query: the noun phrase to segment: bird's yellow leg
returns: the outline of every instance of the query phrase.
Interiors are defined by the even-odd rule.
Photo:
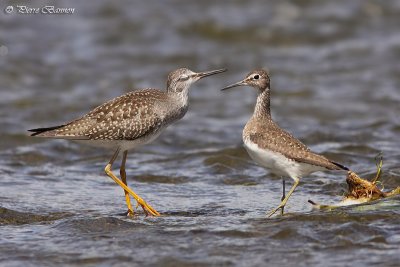
[[[127,151],[126,149],[123,153],[122,164],[121,162],[120,173],[121,179],[123,183],[127,186],[126,175],[125,165],[127,157]],[[125,190],[124,191],[126,202],[128,209],[127,215],[129,216],[133,216],[134,215],[134,211],[133,211],[130,199],[130,197],[129,193]]]
[[[119,179],[117,178],[111,170],[112,165],[116,158],[119,152],[119,148],[114,154],[112,158],[105,168],[105,173],[112,179],[120,186],[132,196],[143,209],[148,214],[155,216],[159,216],[160,214],[153,208],[148,204],[132,190]]]
[[[274,214],[280,209],[283,209],[291,195],[294,191],[298,185],[299,184],[299,180],[298,178],[294,178],[295,181],[292,187],[288,193],[285,197],[281,202],[279,206],[273,210],[271,212],[267,213],[267,217],[271,217]]]

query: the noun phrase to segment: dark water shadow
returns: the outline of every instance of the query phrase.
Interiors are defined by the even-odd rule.
[[[54,221],[72,216],[72,214],[64,212],[51,213],[46,215],[43,215],[26,212],[22,212],[16,211],[2,207],[0,207],[0,225],[20,225],[36,223],[49,223]]]

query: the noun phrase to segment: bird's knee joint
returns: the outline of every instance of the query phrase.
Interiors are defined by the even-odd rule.
[[[300,179],[295,177],[292,177],[292,179],[293,179],[295,184],[298,184],[300,181]]]
[[[107,165],[106,166],[104,170],[107,175],[110,174],[111,170],[111,165],[109,164]]]

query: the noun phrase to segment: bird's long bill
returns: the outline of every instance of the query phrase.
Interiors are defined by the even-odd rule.
[[[222,91],[232,88],[240,86],[242,86],[246,85],[245,81],[243,79],[242,81],[229,85],[221,89],[221,91]]]
[[[228,71],[226,70],[228,69],[217,69],[219,70],[215,70],[203,72],[196,73],[197,78],[200,79],[211,75],[218,74],[224,72]]]

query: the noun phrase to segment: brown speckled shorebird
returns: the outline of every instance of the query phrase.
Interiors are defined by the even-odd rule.
[[[116,151],[105,168],[105,173],[124,189],[125,196],[128,209],[127,215],[134,215],[130,199],[130,194],[143,209],[146,214],[156,216],[161,215],[127,186],[125,167],[128,150],[151,142],[158,137],[163,130],[172,123],[182,118],[188,110],[188,89],[195,82],[202,78],[226,71],[225,69],[196,73],[186,68],[174,70],[168,76],[166,91],[155,89],[145,89],[133,91],[111,100],[99,106],[80,118],[56,127],[31,129],[32,136],[73,140],[86,144],[113,149]],[[124,151],[120,170],[121,180],[110,170],[120,151]]]
[[[244,128],[242,137],[247,151],[251,158],[260,165],[271,170],[274,173],[283,177],[288,176],[294,180],[294,184],[286,196],[283,197],[279,206],[266,215],[270,217],[280,209],[283,209],[291,195],[294,191],[299,183],[299,179],[316,171],[331,170],[348,170],[348,168],[338,163],[332,161],[321,155],[316,154],[300,141],[281,128],[272,119],[270,109],[270,79],[267,71],[261,69],[250,72],[243,80],[222,89],[223,90],[239,86],[249,86],[258,89],[258,96],[253,115]]]

